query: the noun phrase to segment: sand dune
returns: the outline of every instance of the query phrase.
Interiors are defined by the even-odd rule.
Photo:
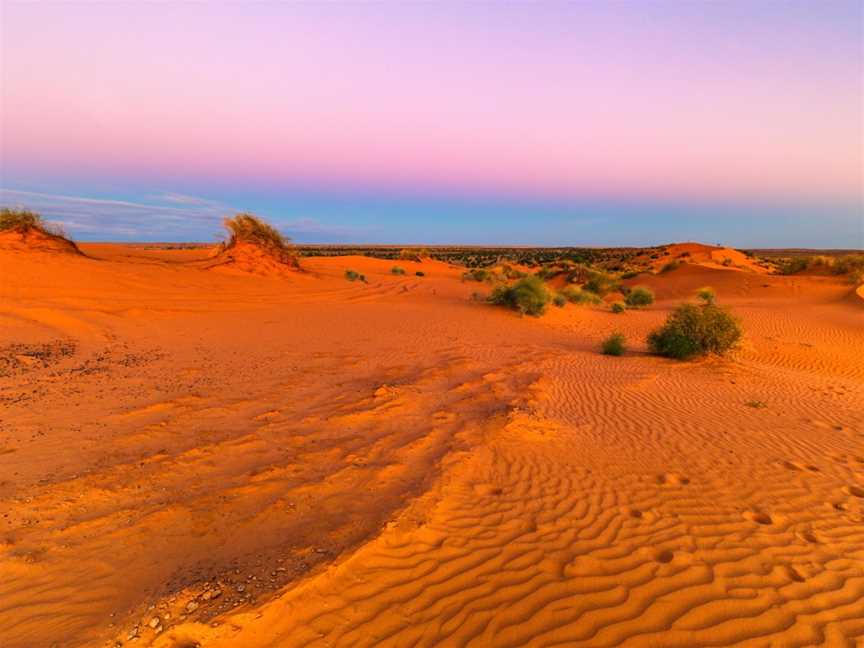
[[[392,262],[364,257],[303,258],[303,272],[251,274],[206,270],[209,249],[169,250],[104,244],[82,245],[83,257],[6,247],[0,250],[0,559],[0,645],[6,647],[152,645],[160,648],[310,646],[856,646],[864,637],[864,302],[839,278],[769,276],[732,256],[737,272],[724,265],[715,247],[689,248],[690,261],[670,273],[641,275],[627,283],[651,286],[659,301],[643,310],[616,315],[601,307],[552,308],[543,319],[524,318],[470,299],[478,285],[461,281],[461,269],[431,260],[398,262],[407,274],[391,275]],[[747,336],[731,359],[678,363],[647,355],[643,337],[679,302],[707,284],[742,318]],[[614,329],[630,339],[632,351],[617,359],[598,354],[597,345]],[[367,283],[345,281],[346,268],[365,274]]]

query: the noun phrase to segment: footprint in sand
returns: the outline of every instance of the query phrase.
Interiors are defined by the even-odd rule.
[[[774,521],[772,517],[766,513],[761,512],[757,511],[748,511],[743,514],[745,518],[762,525],[771,525]]]
[[[657,483],[661,485],[686,485],[690,483],[690,479],[677,473],[665,473],[657,476]]]
[[[860,498],[864,498],[864,488],[854,485],[848,485],[844,490],[850,495]]]
[[[795,569],[796,568],[790,565],[786,567],[787,574],[791,580],[798,582],[805,582],[806,579],[801,575],[799,571]]]

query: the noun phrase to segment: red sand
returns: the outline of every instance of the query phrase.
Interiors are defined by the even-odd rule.
[[[864,301],[837,278],[772,276],[722,267],[710,251],[672,272],[631,280],[654,288],[658,303],[616,316],[603,307],[553,307],[543,319],[525,318],[469,299],[483,285],[460,281],[461,270],[436,261],[398,262],[407,275],[390,275],[391,262],[359,257],[303,259],[304,272],[264,276],[204,270],[209,250],[153,250],[108,244],[81,246],[87,257],[0,248],[0,333],[0,643],[4,648],[131,645],[227,647],[290,646],[854,646],[864,635]],[[681,363],[647,356],[643,338],[679,302],[707,284],[742,318],[747,333],[741,349],[728,359]],[[626,334],[632,350],[618,359],[598,354],[598,343],[614,329]],[[344,280],[346,268],[366,274],[369,284]]]

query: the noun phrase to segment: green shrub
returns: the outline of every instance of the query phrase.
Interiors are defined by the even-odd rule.
[[[600,304],[602,301],[600,297],[596,294],[579,288],[574,286],[567,286],[560,291],[560,294],[564,296],[569,302],[580,305],[587,304]]]
[[[425,277],[425,272],[421,271],[416,271],[415,274],[415,276],[420,277]]]
[[[563,294],[559,293],[554,296],[552,301],[555,306],[560,308],[565,306],[567,302],[567,298]]]
[[[625,312],[626,308],[624,302],[614,302],[611,307],[611,312],[618,314]]]
[[[622,356],[626,349],[626,337],[621,333],[615,332],[602,342],[601,348],[603,355]]]
[[[677,359],[684,359],[711,353],[722,355],[735,346],[741,338],[742,333],[738,320],[726,310],[713,304],[694,305],[685,303],[679,306],[667,319],[663,326],[650,333],[647,340],[650,349],[654,354]]]
[[[654,293],[648,288],[644,286],[636,286],[628,292],[625,298],[625,302],[628,307],[635,308],[640,308],[652,304],[654,301]]]
[[[598,271],[595,271],[590,274],[588,281],[584,284],[583,288],[600,296],[603,296],[618,289],[620,285],[618,279],[607,273]]]
[[[394,266],[390,269],[391,274],[398,275],[405,275],[406,273],[405,269],[398,266]]]
[[[495,288],[489,298],[490,303],[502,305],[528,315],[537,317],[543,314],[550,299],[550,295],[543,281],[534,275],[522,279],[511,286],[499,286]]]
[[[360,281],[365,283],[366,279],[365,275],[349,269],[345,271],[345,278],[349,281]]]
[[[713,305],[716,300],[716,294],[712,287],[702,287],[697,290],[696,293],[697,298],[705,304]]]
[[[489,270],[482,268],[476,268],[466,271],[462,275],[462,279],[466,281],[475,281],[479,282],[490,281],[495,277]]]

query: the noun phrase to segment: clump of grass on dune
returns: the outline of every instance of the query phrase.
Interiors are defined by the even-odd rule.
[[[567,286],[561,290],[559,294],[563,296],[571,303],[579,305],[592,304],[599,304],[602,300],[596,293],[573,286]]]
[[[0,209],[0,231],[4,231],[25,232],[29,230],[35,230],[49,236],[63,238],[68,240],[68,238],[60,225],[46,222],[39,213],[25,208],[4,208]]]
[[[640,308],[652,304],[654,301],[654,293],[648,288],[644,286],[637,286],[628,291],[625,297],[625,306],[632,308]]]
[[[711,305],[715,303],[716,299],[716,294],[713,288],[709,287],[703,287],[696,290],[696,296],[702,303]]]
[[[626,309],[625,303],[618,301],[620,302],[614,302],[611,306],[611,311],[616,314],[624,313]]]
[[[223,251],[232,248],[241,243],[248,243],[259,247],[265,250],[282,262],[297,265],[297,258],[289,237],[282,234],[273,227],[255,215],[248,213],[239,213],[234,216],[223,220],[223,224],[229,235],[227,241],[223,243]]]
[[[405,275],[406,273],[405,269],[398,266],[393,266],[390,271],[392,275]]]
[[[511,286],[497,286],[487,300],[491,303],[504,306],[518,311],[522,314],[538,317],[544,313],[548,304],[551,300],[551,296],[545,284],[539,277],[529,276],[521,279]]]

